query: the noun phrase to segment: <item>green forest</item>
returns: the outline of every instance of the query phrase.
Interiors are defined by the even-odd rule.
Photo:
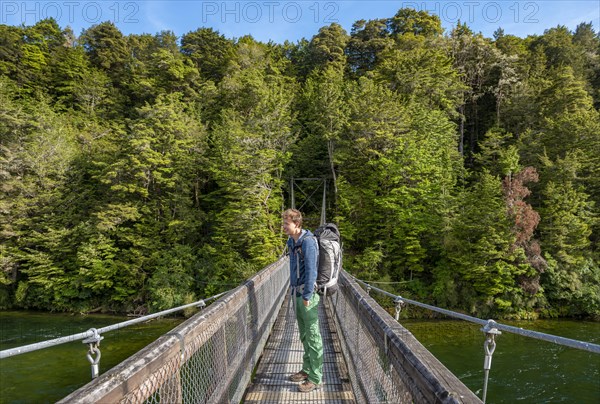
[[[360,279],[388,283],[386,289],[413,299],[475,315],[505,318],[570,317],[600,318],[599,216],[600,196],[600,36],[589,22],[581,22],[574,31],[560,25],[524,39],[498,29],[490,39],[460,23],[447,32],[437,15],[402,8],[391,18],[356,22],[349,33],[336,23],[321,28],[312,38],[283,44],[258,42],[250,36],[227,38],[210,28],[199,28],[180,37],[167,30],[156,34],[124,35],[111,21],[94,25],[77,35],[48,18],[30,26],[0,26],[0,307],[82,313],[101,312],[144,314],[188,303],[234,287],[283,254],[286,238],[281,228],[281,212],[290,205],[291,178],[327,178],[328,220],[338,223],[343,237],[345,269]]]

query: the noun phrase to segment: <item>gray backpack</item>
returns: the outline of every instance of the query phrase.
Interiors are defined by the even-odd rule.
[[[318,293],[325,295],[327,291],[332,294],[336,292],[339,287],[337,283],[340,271],[342,267],[342,258],[341,239],[339,231],[336,225],[332,223],[326,223],[317,228],[314,232],[319,249],[319,259],[318,272],[316,284]]]

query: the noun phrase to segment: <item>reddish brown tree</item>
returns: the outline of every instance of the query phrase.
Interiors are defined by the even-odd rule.
[[[535,273],[529,273],[520,277],[519,281],[524,291],[533,295],[539,290],[539,275],[545,270],[547,263],[541,255],[541,248],[538,241],[533,238],[534,233],[540,221],[540,215],[524,199],[532,193],[525,185],[530,182],[539,182],[539,175],[534,167],[526,167],[514,175],[508,174],[503,181],[503,188],[509,216],[513,218],[514,222],[513,230],[515,237],[515,241],[511,247],[512,252],[522,248],[526,258],[526,263],[535,269]]]

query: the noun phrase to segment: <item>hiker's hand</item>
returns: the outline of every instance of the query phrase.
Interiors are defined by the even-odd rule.
[[[309,301],[303,299],[303,303],[305,307],[308,307],[310,303]]]

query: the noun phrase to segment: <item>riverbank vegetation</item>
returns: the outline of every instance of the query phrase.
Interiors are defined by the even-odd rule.
[[[600,270],[598,263],[600,184],[600,38],[590,23],[582,22],[573,32],[561,25],[535,37],[519,38],[499,29],[491,39],[473,32],[464,23],[445,33],[437,16],[404,8],[388,19],[356,22],[349,33],[336,24],[322,27],[310,40],[281,44],[256,42],[251,36],[231,39],[205,27],[178,37],[173,32],[124,36],[110,21],[93,26],[78,35],[48,19],[31,26],[0,26],[0,307],[59,311],[141,313],[169,308],[234,287],[281,254],[286,240],[280,228],[280,213],[289,203],[289,178],[328,176],[329,219],[338,222],[344,238],[345,268],[361,279],[390,282],[389,290],[425,302],[481,316],[516,318],[567,316],[600,316]]]

